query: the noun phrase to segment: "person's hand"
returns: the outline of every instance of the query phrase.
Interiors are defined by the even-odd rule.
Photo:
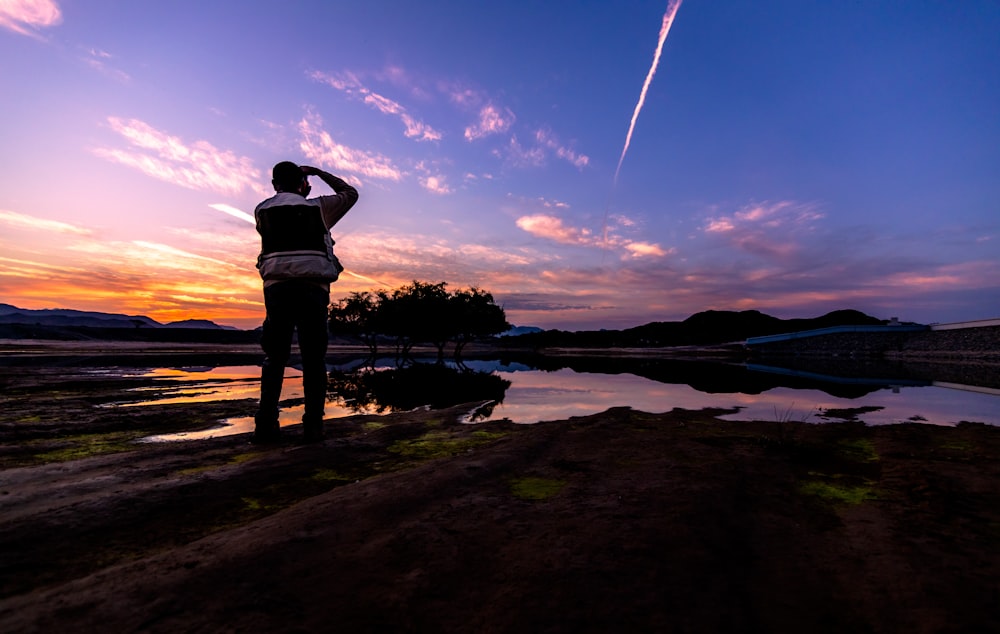
[[[310,176],[319,175],[322,171],[315,167],[303,165],[301,168],[302,171],[305,176]]]

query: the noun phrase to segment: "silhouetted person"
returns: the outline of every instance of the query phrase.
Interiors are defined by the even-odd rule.
[[[280,436],[278,409],[285,367],[289,359],[293,334],[297,330],[302,364],[305,407],[303,418],[304,435],[307,442],[320,441],[323,436],[323,421],[327,381],[325,357],[328,343],[328,314],[330,283],[336,281],[343,268],[334,254],[330,230],[356,202],[359,196],[357,190],[340,178],[319,169],[285,161],[275,165],[272,172],[272,182],[276,195],[260,203],[254,213],[262,246],[257,265],[263,281],[266,316],[263,326],[261,345],[265,354],[261,377],[261,392],[252,441],[256,443],[275,442]],[[317,176],[335,191],[335,195],[306,198],[311,190],[308,176]]]

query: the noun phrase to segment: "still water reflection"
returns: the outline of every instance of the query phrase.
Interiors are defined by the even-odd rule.
[[[479,403],[467,416],[468,423],[505,419],[522,424],[591,414],[620,405],[652,413],[674,409],[739,408],[720,418],[737,421],[751,420],[821,422],[860,420],[873,425],[912,421],[951,426],[963,421],[1000,425],[1000,389],[996,388],[995,368],[986,367],[983,380],[963,378],[967,383],[933,380],[928,373],[893,368],[896,378],[885,378],[886,368],[869,368],[847,376],[773,367],[695,361],[599,359],[537,360],[532,364],[495,361],[467,361],[463,366],[419,364],[397,367],[389,358],[367,365],[357,358],[330,366],[330,398],[326,411],[328,418],[411,410],[420,407],[440,408],[465,403]],[[258,397],[258,366],[229,366],[212,368],[156,369],[146,375],[163,379],[163,384],[145,390],[159,390],[158,398],[140,399],[130,405],[154,403],[186,403]],[[301,372],[291,367],[286,374],[281,425],[299,423],[302,412]],[[151,440],[193,439],[252,431],[252,417],[226,420],[222,427],[200,432],[159,437]]]

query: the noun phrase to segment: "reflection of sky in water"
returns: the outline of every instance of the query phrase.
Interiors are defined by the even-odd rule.
[[[820,418],[821,410],[872,407],[883,408],[877,411],[860,414],[859,419],[869,424],[897,423],[915,419],[932,424],[952,425],[964,420],[1000,425],[1000,396],[932,386],[880,390],[856,399],[835,397],[818,390],[776,388],[760,394],[727,393],[711,394],[698,391],[687,385],[662,383],[628,374],[607,375],[575,372],[569,368],[552,372],[499,372],[502,377],[512,382],[503,402],[497,406],[489,420],[507,418],[515,422],[528,423],[593,414],[614,406],[628,406],[637,410],[658,413],[678,408],[695,410],[709,407],[720,408],[741,407],[740,412],[720,418],[737,421],[762,420],[768,421],[783,420],[822,422],[839,420],[834,418]]]
[[[547,372],[506,366],[496,373],[512,383],[503,400],[483,422],[505,418],[518,423],[528,423],[594,414],[616,406],[627,406],[637,410],[658,413],[678,408],[696,410],[704,408],[741,408],[738,413],[722,416],[726,420],[800,421],[818,423],[840,420],[821,416],[825,410],[873,407],[881,409],[859,414],[858,418],[869,424],[887,424],[913,420],[940,425],[953,425],[963,420],[1000,425],[1000,396],[937,386],[907,387],[879,390],[855,399],[835,397],[816,389],[775,388],[759,394],[700,392],[687,385],[662,383],[630,374],[580,373],[567,368]],[[143,375],[164,378],[164,385],[151,388],[169,396],[134,404],[193,403],[225,399],[257,398],[259,394],[259,366],[237,366],[208,369],[157,369]],[[249,432],[254,428],[252,416],[225,421],[224,426],[204,431],[173,435],[156,439],[193,439]],[[302,399],[301,372],[289,367],[281,399]],[[326,407],[326,418],[340,418],[358,413],[333,395]],[[282,408],[280,422],[282,426],[300,423],[303,407],[299,405]],[[487,371],[490,366],[484,361],[476,370]]]
[[[190,404],[220,400],[259,399],[260,366],[234,366],[210,369],[160,368],[141,374],[141,376],[197,382],[180,386],[170,385],[141,388],[134,391],[152,391],[172,395],[165,398],[122,404],[118,406],[136,406],[166,404]],[[227,419],[211,429],[148,437],[144,440],[151,442],[200,439],[253,432],[254,420],[252,416]],[[286,367],[281,398],[283,402],[303,398],[302,375],[300,370]],[[303,404],[282,407],[279,413],[279,425],[283,427],[300,423],[304,410]],[[329,401],[325,406],[325,418],[339,418],[367,412],[358,412],[342,402]]]
[[[146,400],[116,404],[121,407],[140,406],[154,404],[188,404],[221,400],[256,399],[259,395],[260,368],[255,366],[221,366],[214,368],[155,368],[131,375],[162,380],[162,384],[133,389],[132,393],[153,392],[159,396],[153,400]],[[285,377],[301,377],[301,373],[292,368],[287,368]]]

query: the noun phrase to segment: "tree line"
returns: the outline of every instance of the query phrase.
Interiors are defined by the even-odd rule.
[[[448,292],[446,282],[433,284],[415,281],[392,291],[374,290],[355,292],[331,305],[329,312],[329,325],[331,334],[358,337],[369,349],[373,356],[377,354],[379,341],[393,341],[398,356],[407,357],[414,344],[431,343],[437,348],[439,359],[443,358],[445,346],[450,342],[455,343],[454,353],[457,358],[468,343],[477,339],[502,333],[511,328],[502,307],[496,304],[492,295],[487,291],[474,287]]]

